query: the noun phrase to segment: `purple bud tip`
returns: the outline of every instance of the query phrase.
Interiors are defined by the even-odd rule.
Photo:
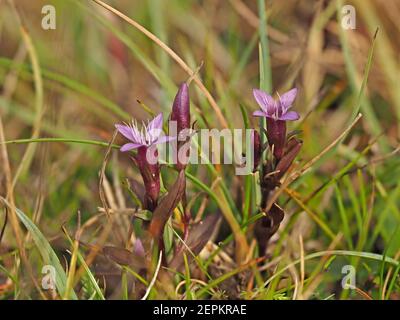
[[[136,239],[134,246],[134,253],[135,253],[140,256],[143,257],[145,256],[145,251],[142,241],[140,239]]]
[[[170,121],[174,121],[176,126],[176,138],[181,137],[182,132],[185,132],[186,130],[190,130],[191,125],[190,122],[190,106],[189,89],[187,83],[182,83],[179,88],[174,100],[171,114]],[[177,169],[180,170],[184,169],[186,167],[186,163],[182,163],[178,156],[177,161]],[[177,156],[181,148],[185,141],[177,141]],[[186,153],[187,159],[189,155],[189,149]]]
[[[172,110],[171,116],[171,120],[177,122],[178,134],[181,130],[190,128],[190,108],[189,89],[187,83],[182,83],[174,100]]]

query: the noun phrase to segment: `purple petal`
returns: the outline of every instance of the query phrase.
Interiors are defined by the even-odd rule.
[[[144,257],[145,255],[145,251],[142,241],[140,239],[136,239],[134,246],[134,253],[138,254],[140,256]]]
[[[124,144],[120,149],[121,152],[126,152],[137,148],[141,146],[142,146],[142,144],[130,143],[126,143],[128,144]]]
[[[177,137],[168,136],[162,136],[160,137],[153,143],[156,144],[169,142],[177,139],[175,138]]]
[[[284,114],[286,110],[285,110],[280,102],[278,102],[277,105],[276,109],[276,113],[273,115],[278,118],[279,118]]]
[[[261,108],[264,112],[270,115],[274,113],[275,112],[276,104],[274,99],[267,93],[261,90],[257,89],[253,89],[253,94],[255,99]]]
[[[297,120],[301,117],[300,116],[297,112],[293,111],[290,111],[284,114],[280,117],[279,116],[279,120],[288,121],[292,121]]]
[[[280,96],[280,101],[284,111],[288,110],[292,105],[296,97],[297,93],[297,88],[294,88],[292,89]]]
[[[132,140],[133,142],[141,144],[142,143],[144,139],[143,140],[142,134],[137,127],[132,127],[132,132],[133,140]]]
[[[269,117],[269,115],[264,112],[260,110],[256,110],[258,111],[253,112],[253,116],[258,117]]]
[[[150,138],[151,143],[155,141],[162,135],[163,131],[160,129],[152,129],[148,131],[147,130],[147,134],[151,137]]]
[[[129,126],[125,125],[116,124],[115,126],[119,133],[121,133],[123,136],[132,141],[136,141],[135,137],[133,135],[131,128]]]
[[[161,113],[155,117],[152,121],[150,121],[147,127],[147,130],[150,131],[156,129],[160,129],[162,128],[163,120],[163,114]]]

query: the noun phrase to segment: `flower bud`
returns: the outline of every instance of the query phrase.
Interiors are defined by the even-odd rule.
[[[190,128],[190,108],[189,91],[187,83],[182,83],[174,100],[172,110],[171,117],[170,119],[177,122],[178,133],[184,129]]]
[[[191,124],[190,123],[190,108],[189,89],[187,83],[182,83],[174,100],[171,114],[170,121],[175,121],[177,128],[177,154],[178,156],[180,147],[186,142],[181,140],[179,137],[181,133],[190,129]],[[178,170],[182,170],[186,167],[186,163],[181,162],[177,155],[177,165]],[[187,159],[189,158],[187,153]]]

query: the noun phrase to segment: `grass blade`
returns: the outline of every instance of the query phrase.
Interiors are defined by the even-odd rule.
[[[58,293],[62,297],[66,294],[67,280],[67,276],[56,254],[47,240],[36,225],[31,221],[29,217],[24,214],[20,209],[16,208],[16,213],[19,219],[31,234],[32,238],[38,249],[43,260],[44,264],[50,265],[54,267],[56,272],[55,275],[55,283]],[[77,297],[74,291],[71,288],[71,292],[69,298],[77,301]],[[0,196],[0,198],[7,206],[11,206],[10,205],[7,200]]]

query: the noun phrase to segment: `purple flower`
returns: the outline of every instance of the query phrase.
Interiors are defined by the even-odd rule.
[[[273,151],[276,160],[280,160],[282,158],[286,141],[286,121],[293,121],[299,119],[299,114],[294,111],[289,111],[297,95],[297,89],[295,88],[279,96],[279,100],[274,100],[270,94],[258,89],[253,89],[253,94],[261,109],[254,112],[252,116],[261,117],[267,117],[267,136],[270,147]]]
[[[141,147],[149,147],[153,145],[161,143],[165,143],[175,139],[175,137],[165,136],[160,136],[162,132],[163,116],[162,112],[147,124],[143,123],[140,131],[136,121],[134,120],[129,124],[122,125],[117,123],[115,126],[120,133],[131,142],[127,143],[122,146],[120,150],[123,152],[129,151]]]
[[[143,180],[145,189],[144,206],[145,209],[152,211],[156,208],[160,190],[160,167],[158,161],[158,154],[156,144],[168,142],[175,139],[175,137],[165,136],[160,136],[162,132],[163,116],[161,112],[160,114],[150,121],[147,125],[143,123],[142,127],[139,131],[137,123],[133,120],[130,125],[123,125],[117,124],[115,125],[118,131],[126,138],[131,141],[123,145],[120,150],[123,152],[129,151],[134,149],[138,149],[136,155],[132,158],[139,169]]]
[[[272,96],[265,92],[261,90],[257,89],[253,89],[253,93],[254,97],[259,105],[261,109],[254,112],[253,116],[270,118],[274,120],[291,121],[298,120],[300,116],[297,112],[293,111],[289,111],[296,97],[298,89],[294,88],[283,94],[284,95],[279,96],[279,100],[275,100]]]

